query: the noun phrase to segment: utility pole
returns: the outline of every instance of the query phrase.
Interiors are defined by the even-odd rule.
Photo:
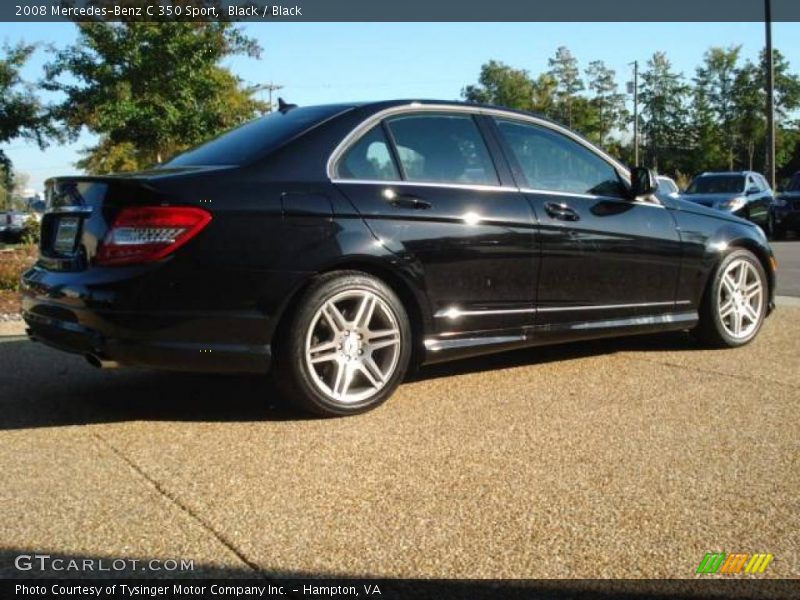
[[[274,84],[271,80],[269,84],[264,85],[263,89],[268,90],[268,95],[269,109],[271,113],[273,110],[273,92],[281,90],[285,86]]]
[[[634,157],[634,166],[639,166],[639,139],[638,130],[639,126],[638,117],[638,61],[633,61],[633,63],[628,63],[633,65],[634,69],[634,77],[633,82],[628,84],[628,94],[633,93],[634,112],[633,135]]]
[[[774,90],[774,71],[772,41],[772,27],[771,0],[765,0],[766,55],[767,83],[767,104],[766,108],[767,114],[767,149],[766,172],[767,178],[773,190],[776,188],[776,167],[775,163],[776,157],[775,151]]]
[[[275,84],[271,81],[266,84],[261,84],[253,86],[248,89],[249,92],[254,93],[262,91],[268,91],[268,96],[269,112],[272,112],[274,107],[273,104],[273,92],[283,89],[284,86]]]

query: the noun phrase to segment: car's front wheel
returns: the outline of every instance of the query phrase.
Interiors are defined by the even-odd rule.
[[[698,337],[707,344],[718,347],[734,347],[743,345],[751,341],[758,333],[766,316],[768,301],[768,289],[767,278],[763,267],[757,257],[746,249],[737,249],[725,256],[721,262],[707,288],[700,314],[700,322],[696,330]]]
[[[276,377],[285,394],[304,408],[322,416],[338,416],[358,413],[374,408],[390,396],[402,380],[408,368],[412,348],[410,323],[405,309],[394,291],[377,278],[357,271],[338,271],[319,276],[302,296],[288,326],[278,341],[276,361]]]

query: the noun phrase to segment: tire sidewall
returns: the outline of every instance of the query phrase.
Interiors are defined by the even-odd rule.
[[[714,329],[724,344],[730,347],[742,346],[750,342],[758,335],[766,317],[769,295],[768,280],[764,269],[757,257],[747,250],[737,249],[726,256],[721,262],[715,274],[708,300],[709,304],[708,308]],[[737,260],[746,260],[753,266],[761,281],[763,292],[763,299],[757,327],[745,338],[736,338],[728,333],[720,317],[718,300],[723,277],[730,264]]]
[[[391,396],[406,374],[411,357],[412,343],[412,333],[406,310],[393,290],[374,277],[364,274],[343,271],[340,275],[330,274],[322,277],[308,289],[301,299],[283,344],[285,356],[279,368],[288,370],[289,393],[309,410],[324,416],[339,416],[359,413],[375,408]],[[363,290],[373,292],[386,303],[395,317],[400,333],[400,353],[393,374],[382,389],[373,397],[354,403],[341,403],[329,397],[315,385],[305,355],[305,346],[308,330],[318,309],[331,298],[343,291]]]

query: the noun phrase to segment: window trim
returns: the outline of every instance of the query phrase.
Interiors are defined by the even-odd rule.
[[[371,180],[355,179],[341,177],[338,172],[339,167],[346,154],[366,135],[375,127],[375,120],[379,124],[389,146],[390,153],[400,180],[381,180],[387,183],[397,184],[402,183],[422,186],[434,184],[435,187],[453,187],[466,189],[481,188],[498,189],[504,187],[502,181],[500,170],[489,142],[476,117],[480,115],[471,111],[418,110],[419,106],[409,110],[382,116],[376,119],[370,118],[355,128],[343,141],[348,141],[347,145],[343,147],[341,142],[329,158],[326,169],[328,177],[332,182],[362,182]],[[476,184],[440,181],[421,181],[409,179],[399,154],[397,141],[391,128],[391,120],[397,118],[412,117],[416,115],[433,116],[459,116],[468,117],[483,145],[492,167],[496,183],[484,183]],[[359,130],[359,135],[351,136],[355,130]]]
[[[520,185],[520,190],[534,193],[567,197],[577,197],[591,199],[604,199],[629,202],[635,202],[647,205],[654,205],[654,203],[635,200],[621,196],[601,195],[584,192],[575,192],[538,188],[528,185],[530,183],[512,149],[500,130],[500,121],[504,121],[532,127],[556,135],[562,133],[554,128],[543,127],[537,123],[529,123],[522,120],[505,116],[492,118],[494,127],[506,154],[508,154],[507,160],[513,163],[512,170],[517,171],[525,181],[525,185]],[[575,135],[568,135],[563,137],[575,142],[604,163],[616,173],[622,184],[630,184],[629,175],[626,170],[621,173],[617,162],[607,155]],[[657,204],[662,205],[659,199]]]
[[[329,156],[326,166],[326,173],[331,183],[377,183],[374,181],[338,178],[336,170],[339,161],[345,152],[376,124],[391,116],[422,112],[457,113],[467,113],[477,117],[481,115],[519,121],[540,126],[561,134],[583,146],[613,166],[624,182],[630,183],[630,171],[621,163],[574,132],[553,122],[532,115],[520,114],[499,109],[464,105],[428,104],[412,103],[391,107],[377,112],[367,117],[344,137]],[[526,191],[521,186],[503,186],[502,181],[496,186],[440,183],[426,182],[410,182],[402,181],[381,181],[382,184],[429,186],[436,187],[450,187],[458,189],[512,189],[516,191]],[[484,132],[480,131],[497,171],[496,157],[484,136]],[[652,203],[638,202],[645,205],[654,206]],[[529,191],[547,191],[527,189]]]

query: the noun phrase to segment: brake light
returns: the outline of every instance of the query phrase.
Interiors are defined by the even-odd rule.
[[[95,257],[95,263],[99,265],[118,265],[151,262],[164,258],[185,244],[199,233],[211,220],[211,216],[206,210],[190,207],[126,207],[119,212],[100,246]]]

